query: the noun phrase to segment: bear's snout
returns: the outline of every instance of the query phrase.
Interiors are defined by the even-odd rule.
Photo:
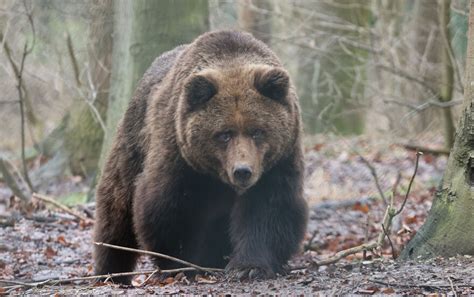
[[[240,184],[245,186],[246,185],[248,184],[252,175],[252,171],[250,167],[246,165],[237,165],[234,169],[233,174],[235,181]]]

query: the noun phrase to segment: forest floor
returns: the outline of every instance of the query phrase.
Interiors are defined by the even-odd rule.
[[[318,267],[315,263],[341,250],[374,240],[382,230],[380,224],[386,207],[377,189],[369,168],[361,156],[375,169],[384,196],[388,196],[399,174],[401,178],[395,198],[397,207],[403,201],[407,186],[414,169],[415,153],[400,146],[361,138],[327,138],[309,142],[306,154],[306,184],[305,193],[311,206],[309,225],[303,251],[292,259],[288,274],[272,280],[260,281],[229,281],[223,276],[200,275],[193,277],[186,277],[181,274],[174,277],[155,277],[147,279],[146,275],[137,275],[130,286],[88,280],[57,284],[40,284],[49,280],[63,280],[92,275],[92,223],[87,223],[38,201],[35,209],[26,215],[17,213],[15,201],[6,186],[0,183],[0,213],[9,214],[14,218],[0,227],[0,294],[169,294],[309,294],[320,293],[333,295],[346,294],[417,294],[444,293],[449,295],[474,293],[474,260],[467,256],[418,262],[398,262],[393,259],[423,223],[430,208],[433,194],[446,165],[446,157],[426,154],[421,157],[415,182],[403,212],[394,219],[390,236],[394,249],[387,243],[378,252],[352,255],[334,264]],[[88,191],[79,177],[61,178],[40,191],[54,197],[58,197],[70,191]],[[142,256],[136,271],[154,269],[149,258]],[[93,203],[75,208],[85,215],[84,208],[94,211]]]

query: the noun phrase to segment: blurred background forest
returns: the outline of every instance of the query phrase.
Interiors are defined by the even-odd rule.
[[[0,4],[0,119],[0,168],[3,174],[2,181],[8,182],[7,172],[20,182],[19,191],[40,191],[61,195],[68,192],[68,199],[83,201],[91,197],[99,169],[117,124],[125,109],[137,82],[154,58],[180,44],[189,43],[202,32],[221,29],[236,29],[248,31],[269,45],[275,51],[291,74],[301,101],[307,148],[315,151],[332,139],[350,139],[333,145],[353,146],[351,139],[357,139],[362,154],[378,143],[428,147],[444,153],[451,147],[462,101],[465,58],[466,54],[469,4],[467,0],[436,1],[432,0],[321,0],[303,1],[242,0],[238,1],[208,0],[115,0],[54,0],[24,1],[2,0]],[[354,172],[359,178],[370,179],[369,168],[362,173]],[[345,158],[340,151],[336,157]]]

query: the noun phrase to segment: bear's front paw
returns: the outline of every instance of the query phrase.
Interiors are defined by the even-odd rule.
[[[252,265],[228,265],[225,270],[228,278],[232,280],[259,280],[273,278],[276,276],[272,269],[265,267],[256,266]]]

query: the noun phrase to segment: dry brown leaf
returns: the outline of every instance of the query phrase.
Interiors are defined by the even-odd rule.
[[[386,294],[391,294],[395,293],[395,290],[392,288],[383,288],[382,290],[381,288],[381,293]]]
[[[357,202],[357,204],[356,202],[352,208],[353,210],[362,212],[363,213],[368,213],[370,210],[369,206],[367,204],[363,204],[359,202]]]
[[[213,284],[217,282],[217,279],[216,279],[212,277],[205,277],[198,274],[197,276],[196,274],[195,280],[200,284]]]
[[[50,259],[57,255],[57,253],[52,247],[48,246],[47,246],[44,252],[45,256],[49,259]]]
[[[56,240],[59,243],[65,246],[69,245],[68,244],[66,240],[65,239],[64,235],[59,235]]]

